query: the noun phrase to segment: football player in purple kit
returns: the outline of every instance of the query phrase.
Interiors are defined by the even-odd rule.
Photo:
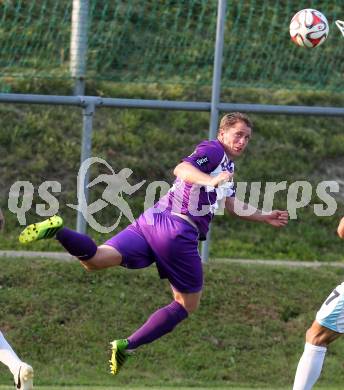
[[[244,152],[252,134],[252,124],[248,117],[241,113],[229,113],[222,118],[216,140],[209,140],[201,142],[190,156],[184,158],[174,169],[176,179],[170,191],[151,208],[147,210],[125,229],[98,247],[91,238],[64,227],[62,219],[57,215],[42,222],[30,225],[21,233],[19,240],[24,243],[55,236],[68,252],[77,257],[87,270],[96,270],[119,265],[129,268],[143,268],[155,263],[161,278],[168,278],[174,298],[170,304],[155,311],[140,328],[127,338],[112,341],[112,356],[110,362],[111,372],[116,375],[132,350],[158,339],[172,330],[198,308],[201,297],[203,282],[202,262],[198,252],[198,240],[205,240],[209,225],[220,201],[224,200],[226,211],[247,220],[266,223],[276,227],[285,226],[288,222],[288,212],[277,210],[265,213],[236,199],[234,186],[232,180],[234,169],[234,160]],[[238,213],[245,207],[245,216]]]

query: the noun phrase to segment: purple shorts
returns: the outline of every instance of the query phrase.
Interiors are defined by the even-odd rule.
[[[166,212],[155,213],[149,209],[130,225],[125,229],[104,243],[117,249],[122,254],[122,266],[132,269],[142,268],[147,267],[155,262],[161,278],[167,278],[173,287],[178,291],[182,293],[190,293],[202,291],[203,281],[203,273],[201,260],[198,251],[198,231],[184,219]]]

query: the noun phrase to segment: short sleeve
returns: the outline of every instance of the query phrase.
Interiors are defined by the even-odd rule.
[[[200,170],[205,173],[209,173],[216,169],[221,162],[223,158],[224,154],[224,150],[223,149],[218,142],[214,141],[204,141],[198,145],[192,154],[182,159],[183,162],[188,162]]]

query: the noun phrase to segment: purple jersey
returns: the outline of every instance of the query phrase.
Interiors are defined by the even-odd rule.
[[[199,233],[199,240],[205,240],[209,227],[211,221],[215,212],[219,207],[219,202],[226,197],[231,197],[235,196],[235,191],[233,182],[226,183],[217,188],[187,183],[181,179],[177,178],[168,193],[159,200],[155,207],[160,210],[164,210],[187,215],[197,226]],[[206,140],[199,144],[191,155],[181,160],[189,163],[201,171],[212,176],[216,176],[222,171],[234,172],[234,162],[228,158],[222,145],[218,140]]]

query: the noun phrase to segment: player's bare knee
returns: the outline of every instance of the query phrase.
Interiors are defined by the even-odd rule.
[[[188,313],[189,315],[193,313],[199,308],[200,304],[200,300],[196,300],[192,299],[193,300],[178,299],[177,300],[185,309]]]
[[[176,301],[184,307],[186,311],[190,314],[196,311],[198,308],[200,304],[201,296],[202,292],[201,291],[196,293],[181,293],[173,289],[173,294],[175,302]]]
[[[314,336],[307,340],[307,343],[311,344],[315,346],[322,346],[327,347],[329,343],[328,343],[326,339],[324,339],[322,335],[316,335],[318,336]]]
[[[188,314],[191,314],[195,312],[199,307],[200,303],[198,302],[196,303],[188,304],[183,307],[187,310]]]
[[[310,327],[306,332],[306,342],[307,342],[313,345],[317,345],[315,344],[314,344],[318,337],[318,332],[312,327]]]
[[[327,347],[330,342],[331,342],[331,338],[326,331],[324,333],[323,328],[321,328],[320,327],[313,324],[307,331],[306,334],[306,342],[316,346],[322,346]]]

